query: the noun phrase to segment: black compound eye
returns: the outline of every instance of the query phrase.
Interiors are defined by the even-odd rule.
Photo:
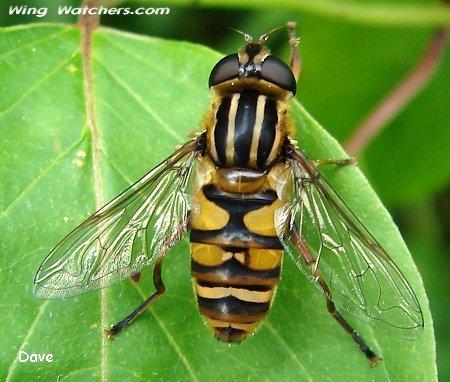
[[[209,87],[217,85],[233,78],[237,78],[239,73],[239,59],[237,54],[232,54],[223,58],[215,65],[210,74],[209,81]]]
[[[282,88],[291,92],[295,95],[297,86],[295,78],[290,68],[282,61],[272,56],[267,56],[264,61],[261,68],[261,78]]]

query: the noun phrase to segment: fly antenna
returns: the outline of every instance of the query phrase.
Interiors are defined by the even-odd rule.
[[[252,36],[240,30],[230,27],[227,28],[238,33],[244,36],[245,41],[248,43],[253,42],[253,40]]]
[[[274,32],[283,28],[285,28],[285,26],[279,26],[281,27],[277,27],[266,33],[260,36],[258,40],[258,43],[263,44],[268,40],[270,34],[272,34]]]

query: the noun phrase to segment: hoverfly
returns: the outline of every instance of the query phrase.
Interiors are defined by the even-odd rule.
[[[190,231],[191,265],[199,310],[217,338],[227,342],[239,342],[252,333],[268,313],[280,276],[283,251],[287,252],[298,267],[326,297],[328,311],[349,334],[374,366],[380,360],[336,309],[336,305],[374,326],[401,337],[416,338],[423,328],[423,317],[417,298],[404,276],[383,249],[318,170],[318,164],[307,158],[292,138],[294,134],[293,122],[289,114],[289,102],[295,94],[300,67],[294,23],[287,23],[291,53],[290,66],[272,56],[264,45],[270,32],[255,40],[243,32],[247,44],[236,53],[222,58],[211,71],[209,85],[213,93],[212,105],[206,112],[197,136],[183,145],[141,179],[90,217],[60,242],[43,261],[35,277],[35,295],[44,298],[53,299],[69,297],[107,286],[139,273],[144,267],[153,266],[153,278],[156,291],[133,312],[106,332],[111,339],[126,327],[166,291],[160,272],[163,260],[171,247]],[[347,164],[350,160],[326,161],[326,163]]]

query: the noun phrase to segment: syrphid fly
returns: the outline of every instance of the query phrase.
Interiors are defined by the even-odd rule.
[[[44,298],[53,299],[69,297],[107,286],[137,274],[146,267],[153,266],[153,278],[156,292],[127,317],[105,332],[112,339],[165,292],[161,271],[163,259],[173,245],[189,232],[191,245],[191,269],[200,312],[219,340],[236,343],[246,338],[268,314],[280,276],[283,252],[287,253],[306,277],[326,295],[328,311],[350,335],[373,365],[380,360],[335,308],[337,306],[376,327],[400,337],[416,338],[423,330],[423,318],[419,303],[408,282],[384,250],[319,171],[319,163],[309,160],[293,140],[294,128],[288,105],[296,92],[300,63],[295,23],[287,23],[291,54],[289,66],[273,56],[265,46],[269,33],[256,40],[243,32],[247,44],[238,52],[224,57],[212,69],[209,79],[213,100],[204,116],[197,136],[184,144],[141,179],[90,217],[60,242],[42,263],[35,277],[35,295]],[[350,159],[323,162],[330,164],[350,164]]]

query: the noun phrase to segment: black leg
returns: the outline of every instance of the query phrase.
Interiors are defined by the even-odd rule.
[[[335,308],[333,301],[328,300],[327,306],[328,310],[339,324],[351,335],[354,341],[369,360],[372,367],[376,366],[382,359],[375,354],[365,343],[362,339],[356,332],[340,314]]]
[[[312,272],[327,298],[327,307],[328,311],[339,324],[343,327],[345,331],[351,335],[354,341],[369,360],[372,367],[379,363],[382,359],[375,354],[365,343],[361,337],[357,333],[336,309],[328,286],[320,273],[317,269],[317,265],[306,244],[296,229],[295,229],[290,232],[291,242],[297,247],[298,251]]]
[[[154,267],[153,275],[153,279],[156,290],[156,292],[150,296],[150,297],[128,316],[118,323],[112,326],[109,330],[105,330],[105,333],[109,339],[113,340],[116,335],[123,330],[129,325],[142,313],[165,292],[165,287],[161,276],[162,262],[162,256],[157,261]]]

